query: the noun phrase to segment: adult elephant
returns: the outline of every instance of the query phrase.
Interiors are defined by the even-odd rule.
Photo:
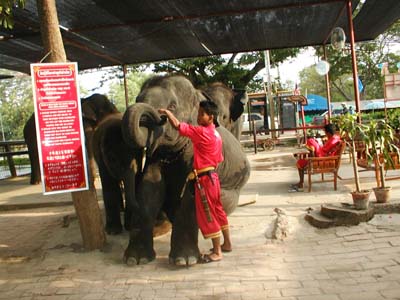
[[[159,108],[166,108],[172,111],[179,120],[190,123],[196,123],[199,103],[205,97],[200,91],[195,89],[189,80],[182,76],[172,75],[173,76],[156,77],[145,82],[136,100],[136,104],[129,107],[123,116],[122,125],[122,134],[127,144],[136,149],[146,149],[147,158],[142,177],[137,185],[136,200],[137,206],[133,208],[129,244],[124,254],[124,260],[129,265],[145,263],[155,258],[155,252],[153,246],[152,230],[158,213],[164,210],[172,224],[171,247],[169,255],[170,262],[177,265],[193,265],[198,262],[200,254],[198,246],[198,228],[195,215],[193,185],[189,184],[181,198],[181,193],[186,178],[192,167],[193,153],[192,145],[189,139],[180,136],[165,119],[161,118],[157,112]],[[225,128],[221,126],[217,130],[221,135],[223,142],[224,161],[219,165],[217,171],[220,177],[222,202],[227,214],[231,213],[237,205],[241,188],[248,180],[250,169],[249,163],[236,138]]]
[[[220,125],[224,126],[226,128],[239,140],[241,135],[242,127],[242,121],[241,116],[244,111],[244,107],[249,99],[245,90],[233,90],[228,87],[224,84],[220,82],[216,82],[210,84],[206,86],[203,90],[206,96],[217,104],[219,108],[219,116],[218,120]]]
[[[81,99],[81,104],[83,123],[86,138],[85,141],[88,155],[91,178],[90,179],[91,185],[94,181],[94,175],[96,173],[91,142],[94,129],[96,128],[97,124],[107,116],[111,114],[118,113],[118,111],[114,104],[111,103],[105,95],[98,94],[94,94],[86,98]],[[24,138],[28,148],[29,156],[31,167],[31,171],[30,184],[38,184],[41,182],[40,165],[38,151],[35,118],[33,113],[25,125],[23,131]]]

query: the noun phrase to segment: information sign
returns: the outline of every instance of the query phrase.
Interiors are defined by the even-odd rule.
[[[77,76],[78,71],[76,63],[46,63],[44,64],[31,64],[31,73],[33,89],[36,127],[43,189],[44,194],[79,191],[88,189],[88,181],[84,137],[81,113],[81,106],[78,89]]]

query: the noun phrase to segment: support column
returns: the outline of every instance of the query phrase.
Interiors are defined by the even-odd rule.
[[[123,70],[124,86],[125,100],[126,108],[128,108],[129,102],[129,98],[127,84],[127,80],[126,76],[127,70],[127,66],[125,65],[123,65]]]
[[[265,50],[267,51],[264,51],[265,62],[265,66],[267,75],[267,87],[268,91],[267,92],[269,102],[270,112],[270,120],[271,136],[274,140],[276,138],[275,115],[274,101],[272,93],[271,77],[270,72],[270,59],[269,50]]]
[[[330,86],[329,77],[329,73],[328,71],[325,75],[326,91],[327,96],[328,112],[328,119],[330,120],[332,114],[331,109],[331,99]],[[327,55],[326,46],[324,43],[323,47],[324,55],[324,59],[327,63]]]
[[[353,23],[352,18],[352,7],[351,0],[347,0],[347,11],[349,27],[350,38],[351,54],[352,59],[353,79],[354,92],[355,100],[356,112],[360,114],[360,99],[358,83],[358,74],[356,57],[355,50],[355,40]],[[360,118],[359,118],[358,122],[361,122]]]
[[[106,238],[103,226],[102,214],[99,207],[96,191],[93,185],[90,185],[90,189],[85,191],[72,192],[72,198],[79,222],[83,241],[83,245],[87,250],[102,249],[106,243]],[[66,62],[66,55],[59,26],[56,5],[56,0],[37,0],[38,13],[41,26],[41,34],[44,47],[46,53],[50,53],[48,60],[48,62]]]

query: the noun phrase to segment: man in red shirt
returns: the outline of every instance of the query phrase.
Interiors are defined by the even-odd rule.
[[[222,252],[230,252],[232,248],[229,231],[229,226],[226,214],[223,208],[220,195],[220,184],[218,175],[215,171],[218,164],[223,161],[222,146],[222,141],[221,137],[214,127],[217,123],[218,107],[213,101],[206,100],[200,102],[198,113],[197,122],[199,126],[181,122],[175,117],[171,111],[164,109],[159,109],[159,113],[165,114],[173,127],[178,130],[180,135],[190,138],[193,144],[193,176],[196,180],[195,189],[195,196],[196,216],[198,224],[204,238],[211,238],[213,247],[210,254],[203,255],[203,262],[212,262],[222,260]],[[221,231],[224,238],[223,246],[220,243]]]
[[[337,153],[340,149],[340,145],[341,139],[339,135],[335,134],[335,128],[333,124],[325,124],[324,129],[327,139],[327,141],[322,145],[315,139],[312,138],[307,140],[306,144],[306,148],[310,151],[312,156],[319,157],[332,156],[337,155]],[[298,171],[300,180],[299,183],[291,185],[289,192],[296,192],[303,191],[304,180],[304,176],[305,170],[308,164],[308,159],[299,159],[296,164]]]

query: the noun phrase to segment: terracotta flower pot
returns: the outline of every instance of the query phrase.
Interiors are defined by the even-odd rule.
[[[368,208],[370,193],[371,195],[371,190],[363,190],[359,192],[354,191],[351,193],[353,198],[353,202],[355,209],[360,210],[364,210]]]
[[[376,199],[378,203],[385,203],[389,201],[390,197],[391,189],[393,188],[389,187],[384,187],[386,188],[381,187],[374,188],[373,189],[375,196]]]

